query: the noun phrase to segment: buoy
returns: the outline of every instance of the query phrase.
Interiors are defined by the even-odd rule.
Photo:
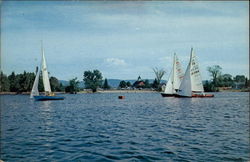
[[[125,96],[118,96],[119,99],[125,99]]]

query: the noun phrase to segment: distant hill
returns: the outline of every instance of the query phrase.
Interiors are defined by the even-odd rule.
[[[61,80],[59,80],[60,84],[61,82],[63,86],[68,86],[69,85],[69,81]],[[81,88],[85,87],[84,86],[84,82],[82,81],[80,81],[79,86]]]

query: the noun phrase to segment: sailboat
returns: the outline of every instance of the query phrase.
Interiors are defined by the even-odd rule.
[[[173,65],[168,81],[164,92],[161,93],[162,97],[171,97],[175,96],[177,91],[178,91],[180,84],[183,78],[183,74],[184,75],[182,70],[181,65],[176,54],[174,53]]]
[[[55,95],[51,90],[50,84],[49,77],[47,69],[46,60],[45,58],[43,46],[41,47],[42,57],[42,61],[40,69],[37,70],[35,80],[33,84],[32,90],[30,96],[30,98],[33,98],[38,101],[51,100],[63,100],[64,98],[65,97],[55,96]],[[42,72],[43,82],[45,93],[45,95],[39,95],[38,87],[39,79],[40,72]]]
[[[214,97],[214,95],[212,94],[208,94],[204,93],[204,88],[202,82],[201,76],[197,59],[195,54],[193,48],[191,48],[190,60],[184,75],[183,79],[181,83],[178,91],[176,97]]]

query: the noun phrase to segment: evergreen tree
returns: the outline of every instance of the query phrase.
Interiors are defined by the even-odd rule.
[[[5,74],[4,75],[2,71],[1,70],[0,79],[0,91],[2,92],[6,92],[10,91],[10,84],[8,78]]]
[[[10,92],[17,92],[18,88],[19,88],[17,84],[18,84],[18,82],[16,76],[14,72],[12,72],[11,75],[8,76],[8,78],[10,85]]]
[[[105,78],[103,86],[104,89],[110,89],[110,86],[109,86],[107,78]]]
[[[131,87],[131,83],[128,81],[127,80],[126,85],[127,87]]]
[[[248,85],[249,81],[247,77],[245,79],[245,88],[249,87],[249,83]]]
[[[152,88],[156,88],[154,89],[158,88],[159,83],[158,83],[157,79],[155,79],[152,85]]]
[[[119,87],[122,88],[126,88],[127,86],[127,85],[126,81],[122,80],[119,84]]]
[[[35,77],[35,74],[33,73],[27,73],[25,70],[24,73],[19,75],[19,77],[18,81],[20,86],[19,91],[22,92],[27,92],[31,91]]]
[[[146,85],[143,87],[148,88],[150,88],[151,87],[149,83],[149,80],[147,78],[144,83]]]

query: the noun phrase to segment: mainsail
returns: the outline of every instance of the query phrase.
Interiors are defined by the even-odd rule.
[[[184,75],[182,69],[181,65],[178,58],[176,54],[174,54],[174,63],[173,70],[174,68],[173,83],[174,89],[175,91],[179,89],[180,85]]]
[[[190,60],[187,68],[183,79],[180,86],[178,93],[178,95],[183,96],[191,97],[192,96],[192,92],[204,92],[204,90],[203,86],[200,72],[197,59],[193,50],[193,48],[191,49]]]
[[[193,48],[191,50],[191,54],[190,58],[191,57],[190,61],[191,63],[190,67],[191,87],[193,92],[204,92],[203,83],[202,85],[202,80],[199,67],[197,59],[195,54]]]
[[[44,88],[45,92],[50,93],[51,93],[51,89],[49,79],[48,73],[47,69],[45,56],[44,54],[44,50],[42,47],[42,70],[41,68],[42,72],[43,80]]]
[[[183,79],[179,88],[179,90],[177,94],[181,96],[191,97],[192,95],[191,82],[190,71],[191,61],[190,61],[187,68]]]
[[[169,94],[173,94],[174,93],[173,82],[173,68],[170,74],[170,76],[166,85],[164,93]]]
[[[176,93],[176,92],[179,88],[182,80],[183,78],[183,74],[182,70],[181,65],[176,54],[174,54],[173,67],[165,89],[164,93],[168,94],[172,94]]]
[[[30,96],[30,98],[33,98],[33,96],[38,96],[39,94],[38,87],[39,79],[40,71],[38,67],[37,69],[36,75],[35,79],[32,89]]]

